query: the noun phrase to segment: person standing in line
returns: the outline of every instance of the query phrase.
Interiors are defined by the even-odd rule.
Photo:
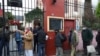
[[[22,46],[23,48],[22,43],[23,45],[22,40],[21,33],[17,31],[15,31],[14,36],[15,34],[15,39],[17,46],[19,55],[22,55],[22,50],[23,52],[22,48],[23,50]]]
[[[6,55],[7,53],[7,56],[10,56],[9,50],[9,46],[10,36],[11,31],[9,30],[9,26],[10,25],[6,24],[5,28],[1,29],[4,31],[1,33],[3,35],[1,36],[0,37],[2,37],[1,41],[0,42],[0,56],[2,56],[2,52],[4,46],[5,47],[5,51],[7,51]]]
[[[38,29],[40,25],[40,23],[38,23],[38,24],[34,26],[34,28],[33,32],[34,36],[33,35],[34,39],[34,46],[33,51],[36,52],[37,48],[38,40],[37,39],[37,35]]]
[[[4,40],[3,33],[3,28],[4,27],[0,28],[0,56],[2,56],[2,52],[3,46],[4,42],[3,44]]]
[[[37,34],[37,38],[38,42],[37,47],[38,45],[37,50],[38,50],[37,53],[38,51],[38,56],[45,56],[45,48],[46,38],[46,34],[42,28],[43,27],[39,26]]]
[[[26,30],[24,32],[19,30],[16,31],[18,31],[23,34],[24,34],[24,38],[23,36],[24,42],[24,46],[25,52],[25,56],[34,56],[33,53],[33,44],[32,46],[33,42],[32,44],[33,40],[33,34],[29,27],[24,29]]]
[[[96,40],[97,44],[96,48],[98,53],[97,55],[100,55],[100,30],[98,30],[98,32],[96,36]]]
[[[88,28],[87,27],[83,27],[81,34],[82,35],[83,45],[84,51],[84,55],[91,56],[91,53],[88,53],[87,50],[87,46],[91,44],[93,37],[92,31]]]
[[[63,56],[63,50],[62,46],[63,42],[62,40],[64,39],[62,35],[57,28],[55,31],[55,40],[56,52],[56,56]]]
[[[71,29],[70,32],[69,38],[69,42],[71,46],[71,56],[76,56],[76,47],[78,44],[78,38],[77,31],[73,29]]]

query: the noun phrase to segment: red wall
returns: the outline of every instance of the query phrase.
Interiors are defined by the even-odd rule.
[[[3,15],[3,13],[1,9],[0,10],[0,17],[4,16]]]
[[[64,20],[64,33],[66,35],[66,37],[68,37],[68,35],[71,28],[75,28],[75,23],[77,22],[75,20],[68,20],[68,19],[66,19]],[[67,40],[63,43],[63,48],[64,48],[64,50],[67,50],[70,49],[70,45]],[[68,39],[68,38],[67,38]]]
[[[49,38],[46,43],[46,54],[47,56],[54,55],[56,54],[55,41],[53,40],[55,40],[54,36],[55,36],[54,32],[48,32],[47,29],[47,16],[53,16],[60,17],[64,17],[64,0],[57,0],[57,1],[53,6],[52,1],[53,0],[43,0],[44,8],[44,29],[47,33],[49,37]]]

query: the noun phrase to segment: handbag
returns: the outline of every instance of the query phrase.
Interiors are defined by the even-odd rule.
[[[87,51],[88,53],[92,53],[96,52],[95,47],[92,45],[88,45],[87,47]]]

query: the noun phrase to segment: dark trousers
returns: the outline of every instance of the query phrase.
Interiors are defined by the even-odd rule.
[[[99,55],[100,53],[100,43],[97,42],[97,46],[96,49]]]
[[[37,39],[38,38],[34,37],[34,46],[33,51],[36,52],[37,44]]]
[[[19,54],[21,55],[23,50],[22,41],[16,41]]]
[[[86,41],[88,42],[84,41],[83,42],[84,54],[88,56],[91,56],[91,53],[88,53],[87,50],[87,46],[91,44],[91,42]]]
[[[45,44],[38,44],[38,48],[37,46],[38,50],[37,48],[38,52],[38,56],[45,56]]]
[[[0,56],[2,56],[2,53],[7,56],[9,56],[9,41],[5,40],[6,39],[1,39],[0,42]],[[3,47],[5,52],[6,53],[1,52],[3,51]]]

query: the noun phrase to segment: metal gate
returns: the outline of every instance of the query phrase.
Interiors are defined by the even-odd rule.
[[[4,19],[3,20],[2,25],[3,23],[2,28],[6,29],[5,28],[5,24],[9,24],[10,29],[11,31],[17,28],[15,27],[18,26],[19,26],[21,30],[25,27],[32,27],[33,29],[33,23],[35,19],[41,20],[40,21],[43,26],[43,16],[44,18],[43,9],[43,5],[42,0],[1,0],[3,1],[0,0],[0,5],[1,9],[0,7],[0,13],[2,13],[1,17],[0,18]],[[11,33],[10,36],[9,47],[9,51],[10,55],[9,56],[19,56],[21,55],[19,55],[17,46],[16,41],[14,35],[14,33]],[[5,43],[2,53],[2,56],[8,56],[7,54],[7,50],[6,45]],[[23,54],[21,56],[25,56],[23,52]]]
[[[44,9],[42,0],[0,0],[0,8],[1,6],[0,11],[0,31],[2,27],[3,28],[5,29],[5,25],[6,23],[9,24],[10,30],[13,31],[11,30],[16,30],[17,26],[16,28],[16,25],[22,28],[19,29],[23,30],[24,27],[29,27],[27,26],[32,27],[33,27],[33,23],[36,18],[36,20],[38,19],[41,23],[43,27],[43,23],[44,19],[43,21],[44,15]],[[82,21],[84,6],[80,1],[81,0],[65,0],[65,5],[64,3],[65,7],[64,6],[65,10],[65,21],[66,19],[69,20],[75,20],[76,22],[76,24],[75,25],[77,30],[79,30],[82,26]],[[16,41],[14,35],[14,33],[11,33],[10,36],[9,46],[9,50],[10,56],[20,56],[18,52],[18,47],[17,49]],[[7,48],[3,48],[2,56],[8,56],[7,53]],[[89,9],[95,9],[91,7],[92,8],[88,8],[88,5],[87,8],[84,8],[88,10]],[[91,17],[89,14],[92,14],[89,12],[87,12],[87,16],[88,15]],[[0,43],[2,46],[1,40],[2,40],[0,37]],[[25,56],[23,53],[21,56]],[[56,2],[56,0],[52,0],[55,2]],[[1,50],[1,46],[0,48]]]

